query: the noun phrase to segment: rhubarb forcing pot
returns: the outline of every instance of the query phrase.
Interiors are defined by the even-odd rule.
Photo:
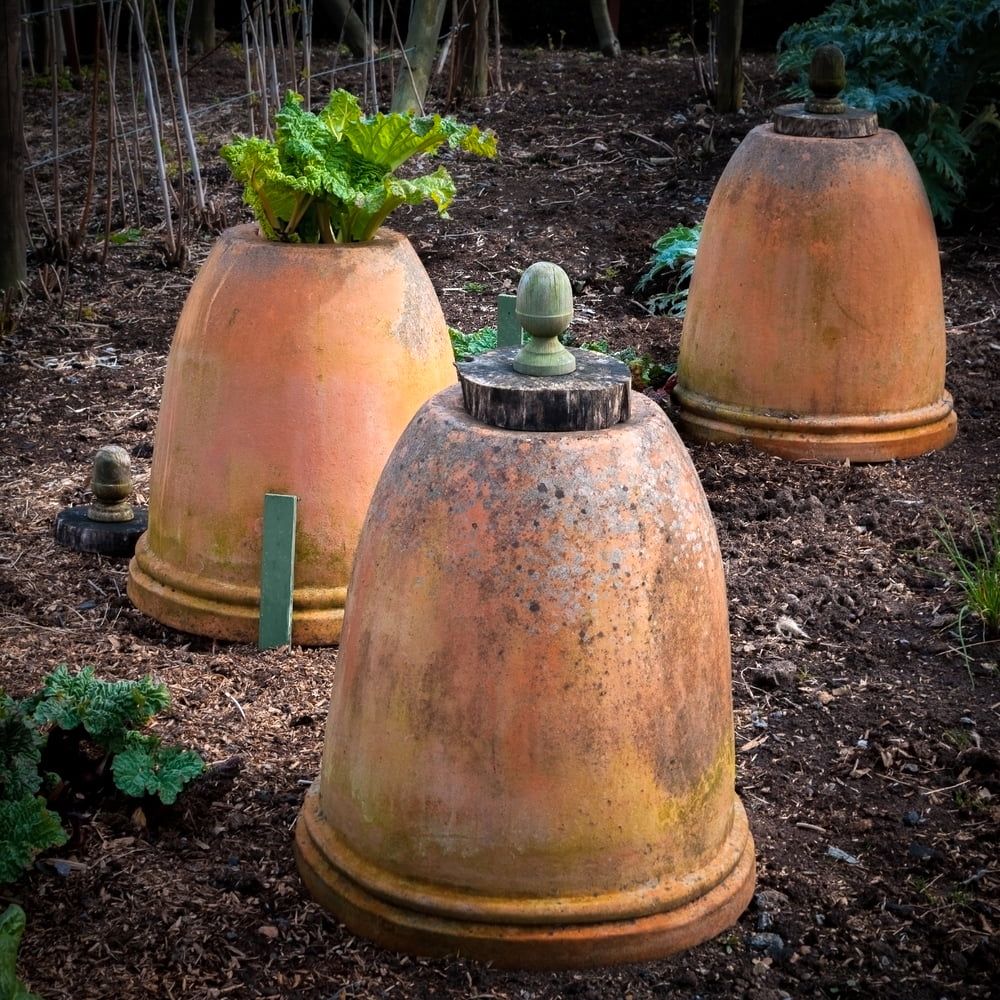
[[[957,432],[951,396],[945,391],[945,326],[937,242],[930,210],[917,169],[897,134],[877,127],[876,115],[827,100],[777,109],[774,123],[754,128],[730,160],[710,201],[698,250],[680,348],[676,395],[683,430],[694,439],[713,441],[747,440],[758,447],[789,458],[880,461],[909,457],[945,446]]]
[[[610,428],[559,433],[509,429],[518,413],[546,416],[562,405],[558,378],[547,377],[553,405],[499,405],[507,430],[470,416],[458,386],[439,393],[419,411],[392,454],[372,501],[356,557],[319,778],[306,797],[295,837],[300,870],[311,893],[354,931],[390,948],[428,955],[456,953],[510,967],[567,968],[646,960],[693,946],[733,924],[750,899],[754,882],[753,845],[743,808],[735,794],[729,638],[723,568],[711,514],[688,456],[659,407],[632,393],[630,417]],[[482,402],[487,411],[518,376]]]
[[[454,380],[453,358],[444,318],[430,281],[407,239],[384,228],[369,242],[340,245],[289,244],[264,240],[253,224],[226,230],[200,271],[182,311],[169,356],[153,455],[148,527],[129,568],[128,593],[137,607],[162,623],[189,632],[242,642],[257,639],[263,498],[267,492],[298,496],[292,642],[327,645],[339,639],[349,574],[364,515],[385,460],[411,417],[427,398]]]

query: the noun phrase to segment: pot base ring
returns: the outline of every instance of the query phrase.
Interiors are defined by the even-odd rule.
[[[742,803],[735,799],[733,828],[720,853],[732,851],[735,860],[727,873],[708,891],[673,908],[631,918],[561,923],[530,923],[530,901],[525,901],[526,922],[484,920],[477,912],[477,895],[470,893],[464,901],[468,917],[441,915],[433,886],[425,886],[427,910],[412,908],[378,895],[378,886],[367,888],[345,874],[331,848],[337,843],[336,838],[324,835],[324,821],[319,811],[319,794],[315,785],[307,794],[296,828],[295,851],[299,870],[311,896],[353,932],[389,949],[430,957],[461,956],[507,968],[551,970],[589,968],[658,959],[694,947],[734,925],[749,903],[755,886],[754,848]],[[456,892],[439,889],[442,900]]]
[[[127,593],[136,608],[168,627],[193,634],[242,643],[257,643],[259,628],[259,588],[233,585],[179,570],[153,554],[147,545],[147,535],[142,535],[129,566]],[[343,621],[347,587],[296,587],[293,593],[292,644],[318,647],[339,643]]]
[[[678,423],[688,439],[704,443],[728,443],[744,441],[761,450],[792,460],[825,460],[875,463],[915,457],[943,448],[954,439],[958,427],[951,395],[946,392],[936,404],[907,412],[854,416],[821,416],[777,414],[720,403],[678,385],[673,392],[679,407]]]

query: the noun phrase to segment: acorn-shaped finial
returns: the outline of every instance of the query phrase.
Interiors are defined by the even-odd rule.
[[[135,514],[129,499],[133,490],[130,455],[125,449],[117,445],[108,445],[100,448],[95,456],[91,484],[91,489],[95,498],[88,511],[88,518],[93,521],[112,522],[131,521]]]
[[[805,111],[816,114],[843,114],[848,108],[839,95],[846,85],[845,57],[841,49],[835,44],[823,44],[816,49],[811,62],[809,72],[809,85],[813,95],[805,104]]]
[[[554,376],[568,374],[576,369],[576,359],[558,339],[570,324],[573,314],[573,297],[571,283],[565,271],[554,263],[540,260],[525,270],[518,285],[516,303],[516,316],[529,338],[513,362],[514,370],[522,374],[538,376]]]

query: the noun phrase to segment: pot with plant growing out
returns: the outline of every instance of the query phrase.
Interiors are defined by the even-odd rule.
[[[289,94],[276,117],[275,139],[239,138],[221,150],[258,222],[225,231],[191,287],[171,346],[154,446],[149,501],[149,526],[130,565],[128,591],[136,606],[162,623],[189,632],[241,642],[257,638],[263,497],[270,492],[299,498],[294,553],[292,642],[323,646],[339,639],[349,573],[364,514],[388,454],[411,417],[427,398],[456,379],[448,329],[429,278],[408,240],[382,224],[397,207],[430,201],[444,218],[456,188],[446,168],[400,177],[398,168],[446,148],[492,158],[497,148],[494,134],[449,118],[400,114],[365,116],[354,96],[337,89],[319,114],[306,111],[298,94]]]

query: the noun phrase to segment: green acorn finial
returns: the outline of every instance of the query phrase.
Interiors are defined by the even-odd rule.
[[[809,72],[809,85],[813,95],[805,104],[805,111],[817,114],[843,114],[847,109],[845,102],[838,96],[846,85],[845,57],[841,49],[833,44],[823,44],[816,49],[811,62]]]
[[[559,340],[559,336],[567,329],[573,317],[573,296],[570,281],[565,271],[554,263],[540,260],[525,270],[518,285],[516,303],[516,315],[522,327],[530,336],[513,362],[514,370],[522,374],[538,376],[554,376],[568,374],[576,369],[576,359]]]

